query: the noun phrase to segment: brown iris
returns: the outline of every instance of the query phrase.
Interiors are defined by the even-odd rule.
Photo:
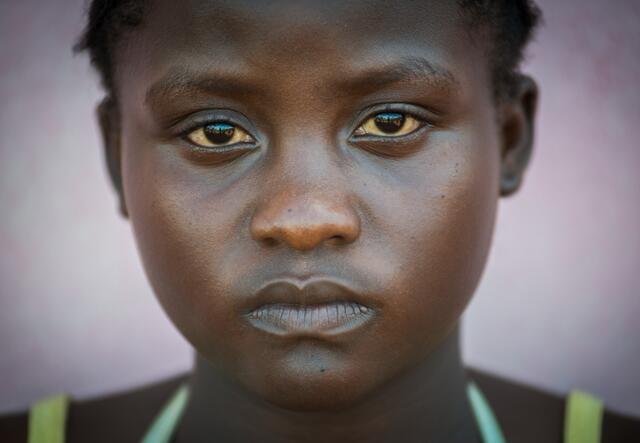
[[[402,127],[404,125],[405,119],[404,115],[399,113],[380,113],[375,116],[374,120],[376,127],[385,133],[392,134],[398,132]]]

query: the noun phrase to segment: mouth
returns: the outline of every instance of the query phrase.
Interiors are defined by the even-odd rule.
[[[270,282],[259,290],[254,297],[254,307],[244,316],[250,325],[264,332],[280,336],[299,335],[316,336],[341,334],[358,328],[373,319],[375,312],[369,303],[357,292],[340,283],[325,279],[302,282],[298,280],[285,279]]]

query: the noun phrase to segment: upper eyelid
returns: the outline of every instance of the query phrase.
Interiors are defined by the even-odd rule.
[[[195,130],[203,127],[209,124],[220,122],[226,123],[232,125],[241,129],[254,138],[256,131],[249,119],[238,111],[224,110],[202,111],[189,114],[188,116],[182,118],[171,126],[171,131],[180,135],[184,136]]]
[[[205,128],[204,127],[214,123],[225,123],[233,126],[236,128],[241,130],[250,136],[250,137],[255,139],[255,136],[248,130],[243,126],[231,121],[224,120],[218,119],[211,119],[213,120],[202,122],[196,123],[183,129],[178,132],[181,137],[185,137],[197,130],[201,130]]]
[[[356,123],[351,130],[352,133],[358,128],[362,126],[367,120],[374,117],[378,114],[389,112],[395,112],[409,115],[426,124],[433,126],[435,125],[434,121],[437,119],[438,115],[435,111],[426,109],[422,106],[405,103],[385,103],[377,105],[371,106],[366,110],[359,112],[355,120]]]
[[[182,130],[183,134],[187,135],[199,129],[203,129],[207,126],[211,125],[215,123],[224,123],[234,127],[241,130],[249,135],[251,135],[250,131],[247,130],[242,126],[233,122],[222,120],[212,120],[209,122],[205,122],[196,124],[192,127],[183,131]]]
[[[423,117],[419,116],[417,116],[414,114],[406,112],[390,111],[380,111],[382,112],[377,112],[370,114],[362,120],[358,127],[362,126],[369,120],[376,117],[377,115],[387,113],[396,113],[410,116],[415,119],[419,121],[421,121],[427,123],[427,122]]]

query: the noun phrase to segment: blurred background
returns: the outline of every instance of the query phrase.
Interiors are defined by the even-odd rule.
[[[640,100],[640,1],[606,0],[539,0],[546,20],[530,50],[525,69],[539,80],[542,96],[535,153],[522,191],[501,203],[493,250],[481,285],[466,314],[463,329],[464,354],[467,364],[559,393],[578,387],[600,396],[612,409],[640,416]],[[2,0],[0,10],[0,413],[26,408],[30,402],[45,395],[65,391],[81,399],[141,385],[190,369],[192,352],[158,306],[144,277],[128,223],[118,215],[115,198],[107,179],[93,109],[101,94],[86,56],[72,56],[71,47],[84,26],[84,0],[32,1]]]

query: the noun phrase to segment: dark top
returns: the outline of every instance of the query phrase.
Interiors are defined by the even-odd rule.
[[[132,442],[138,443],[160,410],[189,374],[185,374],[174,378],[130,391],[92,400],[72,401],[69,406],[66,436],[66,441],[72,443],[78,442],[107,443],[119,442],[123,443]],[[564,419],[565,398],[528,386],[468,368],[469,379],[475,381],[487,399],[498,420],[508,443],[562,443]],[[640,419],[605,410],[602,427],[602,443],[640,442]],[[27,443],[28,412],[0,417],[0,441],[4,443]]]

